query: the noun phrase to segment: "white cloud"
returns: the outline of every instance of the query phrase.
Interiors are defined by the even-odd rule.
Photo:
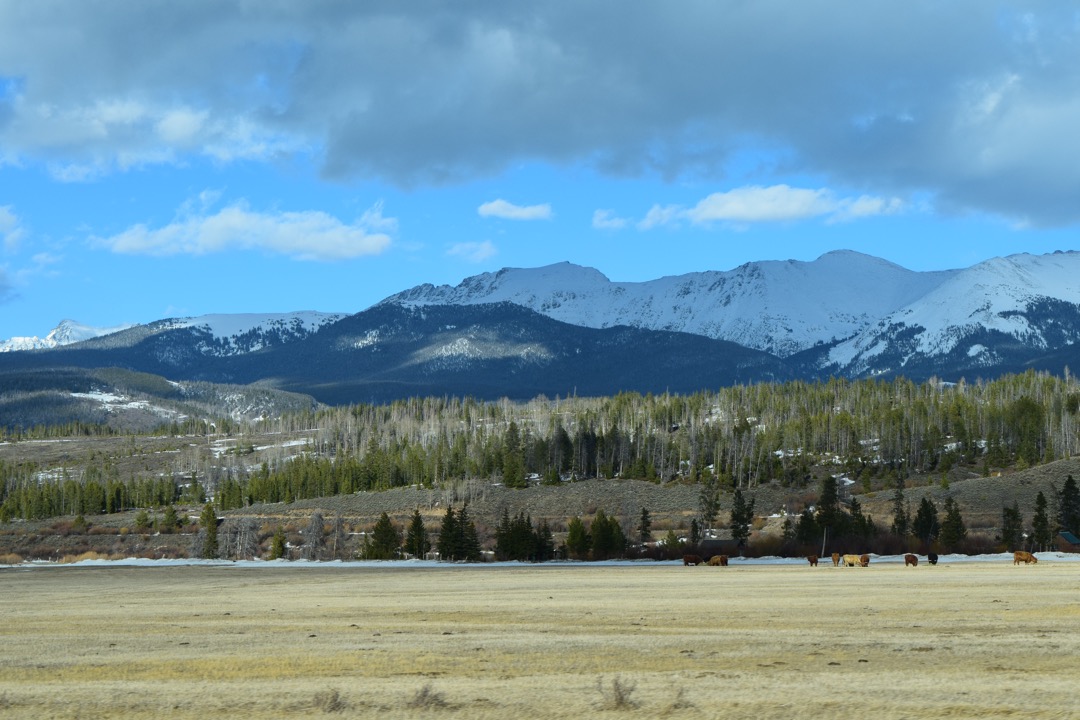
[[[17,249],[20,242],[25,236],[25,231],[21,226],[19,219],[12,210],[11,206],[0,206],[0,236],[4,249],[8,252],[13,252]]]
[[[885,198],[865,195],[853,198],[839,198],[829,189],[795,188],[781,184],[767,187],[748,186],[711,194],[689,209],[676,205],[663,206],[655,205],[637,225],[644,230],[663,225],[673,225],[684,221],[696,225],[707,226],[717,223],[730,223],[736,225],[771,222],[791,222],[823,217],[827,222],[842,222],[877,215],[895,214],[903,209],[904,204],[899,198]]]
[[[654,205],[648,212],[645,218],[638,222],[637,227],[642,230],[647,230],[657,226],[677,223],[684,211],[681,207],[672,205],[662,207],[658,205]]]
[[[483,204],[478,207],[478,214],[483,217],[495,217],[514,220],[546,220],[552,218],[552,210],[550,204],[542,204],[527,206],[516,205],[502,199],[498,199]]]
[[[155,229],[140,224],[110,238],[94,238],[95,242],[118,253],[163,256],[183,254],[200,255],[233,250],[262,250],[285,255],[298,259],[333,261],[380,254],[391,245],[391,237],[378,230],[387,226],[391,219],[382,217],[380,211],[371,216],[379,227],[367,225],[364,219],[348,225],[334,217],[319,211],[264,213],[250,211],[243,203],[224,208],[215,214],[183,217],[169,225]]]
[[[607,230],[616,230],[624,228],[629,224],[629,220],[614,215],[613,211],[604,209],[599,209],[594,212],[592,222],[592,227],[596,229]]]
[[[481,262],[497,254],[497,248],[489,241],[484,241],[480,242],[469,242],[459,243],[452,246],[447,250],[446,255],[460,257],[469,262],[476,263]]]
[[[398,222],[396,218],[389,218],[383,217],[382,213],[384,205],[381,200],[363,213],[359,221],[362,226],[371,230],[375,230],[385,232],[396,232],[398,227]]]
[[[832,211],[835,206],[828,191],[797,188],[792,188],[786,185],[776,185],[771,187],[750,186],[712,194],[703,199],[694,207],[685,212],[685,216],[694,224],[707,224],[718,221],[744,223],[799,220],[826,214]]]

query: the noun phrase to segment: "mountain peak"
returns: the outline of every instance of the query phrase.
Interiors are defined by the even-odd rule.
[[[836,251],[811,262],[773,261],[747,263],[730,271],[705,271],[641,282],[612,282],[600,271],[566,262],[530,269],[508,268],[467,278],[456,286],[421,285],[388,298],[382,302],[410,306],[441,305],[469,305],[509,301],[569,324],[597,328],[624,325],[646,329],[689,332],[787,356],[814,346],[850,337],[878,318],[920,296],[947,276],[939,273],[917,273],[872,256],[850,251]]]

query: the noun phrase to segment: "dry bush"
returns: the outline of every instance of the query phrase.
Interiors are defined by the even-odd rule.
[[[669,715],[680,711],[697,708],[695,704],[686,698],[686,688],[680,685],[677,689],[676,695],[671,704],[667,706],[664,711],[664,715]]]
[[[616,676],[611,682],[610,687],[605,687],[602,676],[597,679],[597,688],[602,698],[602,708],[612,710],[624,710],[636,708],[638,704],[633,700],[632,696],[636,688],[636,684]]]
[[[340,693],[337,689],[332,688],[315,693],[312,703],[315,708],[327,713],[339,713],[345,711],[349,706],[347,702],[341,697]]]
[[[75,532],[73,521],[69,520],[59,521],[52,524],[50,527],[54,534],[65,537]]]
[[[432,685],[428,683],[415,693],[405,705],[411,709],[436,708],[444,708],[449,705],[443,694],[433,689]]]
[[[40,543],[30,547],[26,552],[25,556],[30,559],[37,560],[47,560],[52,558],[55,553],[55,547],[52,545],[44,543]]]
[[[116,527],[101,526],[93,526],[88,530],[87,534],[92,535],[117,535],[119,531]]]
[[[5,565],[15,565],[23,563],[23,558],[19,555],[15,553],[7,553],[5,554],[0,554],[0,564]]]

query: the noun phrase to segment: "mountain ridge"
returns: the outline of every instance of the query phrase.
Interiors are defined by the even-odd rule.
[[[612,282],[598,270],[565,262],[531,269],[507,268],[466,278],[456,286],[418,285],[351,315],[330,313],[220,314],[158,321],[47,348],[0,353],[0,370],[45,367],[119,367],[178,380],[258,385],[308,394],[324,403],[381,402],[419,394],[525,398],[538,394],[691,391],[715,385],[794,379],[815,380],[832,376],[973,379],[1032,369],[1061,373],[1080,359],[1080,252],[997,257],[960,270],[918,272],[854,251],[833,251],[813,261],[769,261],[642,282]]]

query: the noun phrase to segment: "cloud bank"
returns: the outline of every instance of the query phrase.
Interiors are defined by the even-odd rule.
[[[777,157],[773,170],[884,198],[926,194],[941,211],[990,213],[1045,227],[1080,222],[1080,146],[1073,137],[1080,124],[1080,24],[1071,3],[970,0],[894,4],[772,0],[733,4],[688,0],[677,6],[597,0],[570,3],[482,2],[450,7],[433,0],[410,2],[247,3],[240,0],[191,0],[187,2],[101,0],[93,3],[0,3],[0,163],[40,162],[64,180],[83,180],[147,163],[176,163],[197,156],[225,162],[298,156],[316,158],[324,177],[340,180],[375,178],[403,187],[466,181],[499,173],[525,162],[585,166],[607,175],[726,180],[741,151],[765,148]]]
[[[499,199],[479,205],[477,212],[481,217],[493,217],[514,220],[546,220],[552,218],[552,210],[550,204],[542,204],[527,206],[521,206],[510,203],[502,199]]]
[[[383,218],[379,208],[369,210],[357,223],[347,224],[325,213],[313,211],[297,212],[261,213],[250,210],[243,204],[236,204],[222,209],[214,214],[187,216],[161,228],[151,228],[140,224],[109,238],[94,238],[92,242],[117,253],[159,256],[182,255],[199,255],[240,250],[259,250],[303,260],[344,260],[382,253],[391,245],[391,237],[376,230],[394,225],[392,219]]]
[[[690,208],[674,205],[664,206],[654,205],[638,224],[639,229],[646,230],[659,226],[677,224],[683,222],[701,226],[709,226],[715,223],[728,223],[736,225],[770,222],[789,222],[823,217],[827,222],[842,222],[870,216],[893,214],[902,210],[905,204],[899,199],[864,196],[849,198],[837,197],[828,189],[795,188],[781,184],[767,187],[749,186],[711,194]]]

